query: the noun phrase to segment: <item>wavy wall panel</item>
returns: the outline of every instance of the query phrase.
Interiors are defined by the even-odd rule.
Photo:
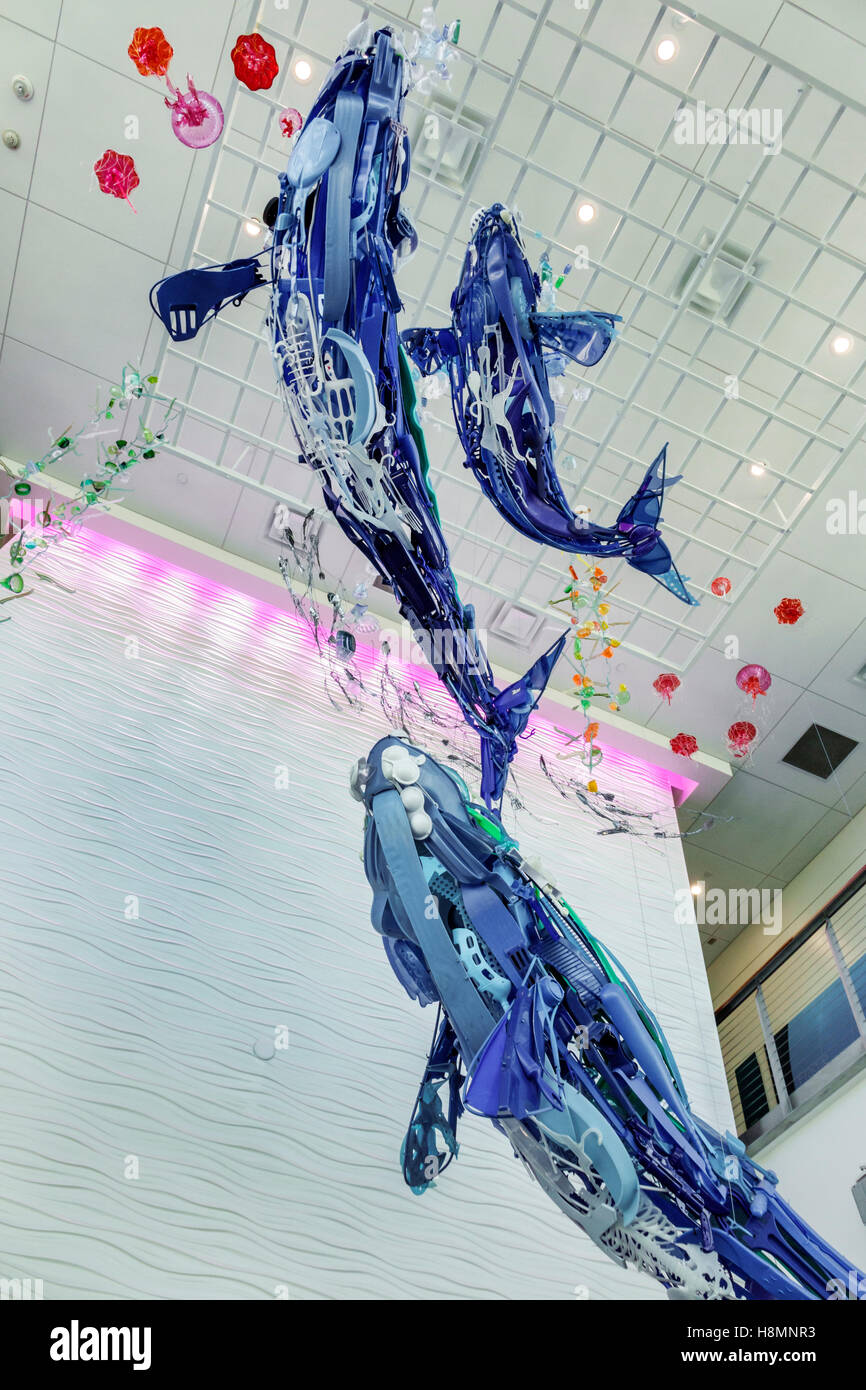
[[[46,1298],[480,1297],[570,1299],[581,1284],[593,1299],[661,1297],[649,1279],[616,1269],[546,1201],[491,1127],[467,1117],[459,1162],[421,1199],[404,1187],[397,1160],[434,1019],[403,996],[368,920],[369,894],[360,859],[362,810],[347,794],[347,769],[388,727],[380,709],[338,714],[325,694],[310,638],[291,616],[92,534],[51,556],[50,574],[77,590],[72,596],[40,583],[0,629],[6,747],[0,815],[0,1019],[0,1276],[42,1278]],[[697,1110],[719,1125],[730,1125],[729,1107],[696,928],[674,923],[673,893],[687,884],[680,844],[597,837],[597,822],[561,799],[538,770],[538,753],[562,742],[540,719],[517,767],[521,795],[534,810],[515,819],[524,849],[540,853],[586,921],[624,961],[668,1031]],[[670,808],[664,775],[634,760],[611,756],[604,774],[645,803]]]

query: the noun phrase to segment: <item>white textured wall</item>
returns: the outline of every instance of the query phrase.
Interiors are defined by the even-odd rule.
[[[43,1278],[46,1296],[262,1298],[284,1285],[293,1297],[570,1297],[579,1283],[596,1299],[661,1296],[644,1276],[621,1273],[546,1201],[489,1125],[467,1117],[459,1160],[427,1195],[415,1198],[403,1184],[397,1159],[434,1021],[403,995],[369,922],[369,894],[360,859],[362,810],[346,793],[347,766],[387,730],[381,712],[339,717],[325,697],[308,638],[285,614],[92,535],[58,550],[44,567],[78,590],[71,597],[38,583],[34,595],[4,608],[15,619],[0,626],[5,754],[0,801],[0,1276]],[[698,1112],[724,1127],[730,1113],[696,929],[675,924],[672,893],[687,884],[680,844],[596,837],[597,823],[559,798],[537,769],[537,752],[556,738],[541,721],[520,755],[520,790],[543,819],[517,825],[525,849],[540,852],[584,920],[622,959],[663,1021]],[[662,775],[625,758],[605,764],[601,780],[666,806]],[[290,1046],[273,1054],[274,1028],[288,1027]],[[138,1179],[123,1175],[128,1155],[139,1160]],[[274,787],[279,765],[289,768],[288,789]],[[131,894],[140,901],[137,921],[124,915]]]
[[[797,1119],[790,1129],[755,1153],[756,1161],[775,1172],[779,1176],[780,1190],[797,1211],[827,1240],[862,1270],[866,1270],[866,1231],[851,1190],[866,1165],[866,1074],[862,1071],[808,1114]],[[865,1289],[859,1296],[866,1298]]]

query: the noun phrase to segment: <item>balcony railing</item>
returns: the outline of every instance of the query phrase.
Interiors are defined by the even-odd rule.
[[[715,1013],[738,1133],[748,1146],[785,1127],[866,1063],[866,867],[842,891]]]

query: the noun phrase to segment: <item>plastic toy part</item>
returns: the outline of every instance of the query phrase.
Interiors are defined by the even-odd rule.
[[[693,735],[680,732],[669,740],[673,753],[689,758],[698,751],[698,744],[696,739]]]
[[[274,47],[258,33],[238,36],[232,51],[231,57],[237,79],[253,91],[269,89],[278,73],[279,68]]]
[[[126,201],[135,213],[136,210],[129,199],[130,192],[141,183],[132,157],[108,148],[96,162],[93,167],[101,191],[112,196]]]
[[[439,1004],[431,1049],[400,1155],[405,1181],[418,1196],[430,1188],[459,1151],[456,1130],[464,1108],[491,1121],[556,1205],[617,1264],[644,1270],[675,1296],[692,1299],[812,1300],[833,1297],[829,1290],[848,1286],[850,1264],[817,1235],[778,1194],[776,1177],[749,1158],[736,1136],[720,1134],[692,1113],[679,1069],[661,1027],[623,966],[593,934],[544,874],[531,871],[515,843],[473,803],[454,772],[400,739],[386,737],[357,765],[351,781],[366,810],[363,863],[373,893],[372,920],[397,979],[419,1005]],[[409,805],[387,770],[410,765],[419,770]],[[423,837],[412,822],[425,815]],[[422,795],[426,811],[410,809]]]
[[[563,371],[566,357],[585,368],[599,363],[614,337],[619,316],[604,313],[540,311],[542,282],[529,267],[514,214],[498,202],[472,219],[472,234],[452,303],[451,329],[414,329],[403,334],[403,342],[419,370],[425,374],[448,368],[454,416],[469,467],[500,514],[530,539],[571,552],[608,558],[623,556],[630,565],[660,582],[683,602],[694,604],[659,532],[663,494],[677,479],[665,480],[666,446],[662,449],[612,526],[595,525],[569,506],[554,465],[555,406],[548,378]]]
[[[759,664],[749,664],[740,669],[736,676],[736,684],[743,691],[752,697],[754,703],[758,696],[766,694],[772,683],[772,677],[765,667]]]
[[[185,94],[174,87],[170,79],[166,78],[172,96],[165,98],[165,105],[171,109],[171,121],[173,133],[187,147],[197,149],[208,147],[218,139],[223,129],[224,117],[222,106],[212,94],[197,90],[189,73],[187,78],[188,90]]]

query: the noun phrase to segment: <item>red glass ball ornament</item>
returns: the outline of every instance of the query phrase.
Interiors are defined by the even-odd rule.
[[[713,594],[720,597],[726,596],[731,591],[731,582],[726,576],[719,576],[712,580],[710,587]]]
[[[239,36],[231,53],[231,57],[237,78],[253,91],[269,89],[279,71],[279,67],[274,47],[258,33]]]
[[[793,625],[802,617],[805,611],[803,604],[799,599],[787,597],[781,600],[773,610],[779,624],[786,625]]]

